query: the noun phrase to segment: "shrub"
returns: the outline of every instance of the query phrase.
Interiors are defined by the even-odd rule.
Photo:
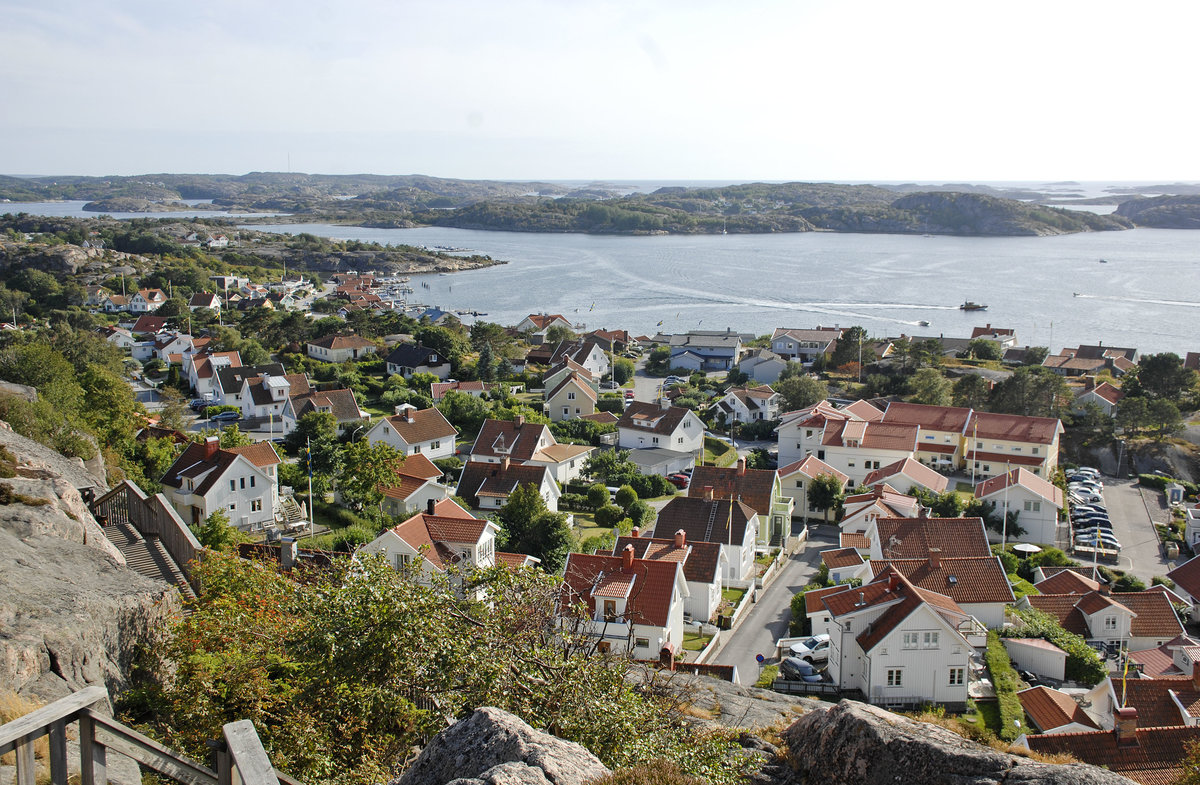
[[[615,526],[625,517],[624,512],[620,507],[614,504],[605,504],[595,509],[595,521],[598,526],[608,527]]]
[[[1024,719],[1024,713],[1019,699],[1016,694],[1019,688],[1019,680],[1003,644],[995,631],[989,631],[985,657],[995,690],[1000,712],[1000,738],[1009,741],[1015,740],[1020,733],[1020,724]]]
[[[1083,637],[1069,632],[1062,628],[1055,618],[1034,608],[1024,609],[1017,608],[1015,612],[1025,625],[1006,628],[1004,637],[1028,637],[1044,639],[1064,650],[1067,654],[1065,669],[1065,679],[1091,685],[1096,684],[1106,676],[1104,664]]]
[[[560,510],[580,512],[591,512],[594,508],[585,495],[576,493],[564,493],[560,498],[558,504]]]
[[[592,509],[598,510],[602,507],[609,504],[611,500],[609,492],[606,486],[601,483],[596,483],[588,488],[587,493],[587,500]]]
[[[642,526],[649,523],[653,519],[654,513],[652,508],[644,502],[636,499],[627,510],[627,514],[633,526]]]
[[[628,511],[633,503],[637,501],[639,497],[635,490],[628,484],[623,484],[615,494],[615,501],[623,510]]]

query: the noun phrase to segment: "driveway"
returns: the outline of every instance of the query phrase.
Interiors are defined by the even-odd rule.
[[[1115,535],[1123,547],[1116,567],[1133,573],[1148,585],[1153,577],[1164,575],[1174,566],[1164,559],[1153,523],[1150,510],[1160,515],[1165,523],[1167,513],[1159,511],[1157,497],[1162,494],[1150,494],[1144,499],[1141,489],[1134,480],[1106,478],[1103,495]],[[1081,561],[1087,554],[1080,554]]]
[[[760,593],[758,600],[739,628],[726,638],[713,663],[729,665],[737,665],[740,683],[752,685],[758,679],[759,669],[755,655],[762,654],[769,664],[775,662],[775,644],[778,639],[787,636],[789,622],[791,618],[790,603],[795,593],[803,589],[815,574],[820,562],[820,551],[836,546],[838,530],[836,526],[822,525],[815,530],[811,527],[809,540],[803,548],[790,559],[783,572],[770,587]]]

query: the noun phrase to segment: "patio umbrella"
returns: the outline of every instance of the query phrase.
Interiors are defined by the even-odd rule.
[[[1013,550],[1024,553],[1029,554],[1040,552],[1042,549],[1038,546],[1028,543],[1019,543],[1013,546]]]

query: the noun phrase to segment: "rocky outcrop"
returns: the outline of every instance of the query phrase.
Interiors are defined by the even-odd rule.
[[[977,744],[939,726],[917,722],[865,704],[844,700],[835,706],[809,712],[782,734],[788,746],[792,777],[775,782],[818,783],[825,785],[881,785],[899,782],[918,782],[924,785],[999,785],[1130,785],[1130,780],[1102,768],[1081,764],[1058,765],[1044,764]]]
[[[673,701],[684,706],[689,722],[701,729],[718,729],[758,730],[782,726],[801,714],[815,708],[828,705],[817,700],[729,682],[707,676],[678,672],[662,671],[646,667],[630,668],[628,679],[636,684],[645,686],[649,691],[668,696]]]
[[[426,746],[417,759],[393,785],[584,785],[609,772],[600,760],[582,746],[534,729],[514,715],[496,708],[483,707],[438,735]]]
[[[127,686],[130,668],[141,646],[151,643],[180,605],[177,590],[165,582],[148,579],[127,568],[121,555],[104,536],[76,488],[97,485],[98,481],[77,461],[66,458],[12,432],[0,428],[0,443],[16,458],[15,477],[0,479],[10,503],[0,505],[0,688],[51,701],[87,685],[101,684],[114,696]]]
[[[1200,195],[1182,195],[1180,196],[1163,196],[1148,198],[1138,198],[1125,201],[1118,205],[1116,214],[1130,219],[1139,226],[1159,228],[1190,229],[1200,229]]]

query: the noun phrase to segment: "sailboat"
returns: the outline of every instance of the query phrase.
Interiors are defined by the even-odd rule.
[[[723,223],[722,232],[720,232],[724,235],[728,234],[726,226],[727,224],[727,219],[723,219]]]

